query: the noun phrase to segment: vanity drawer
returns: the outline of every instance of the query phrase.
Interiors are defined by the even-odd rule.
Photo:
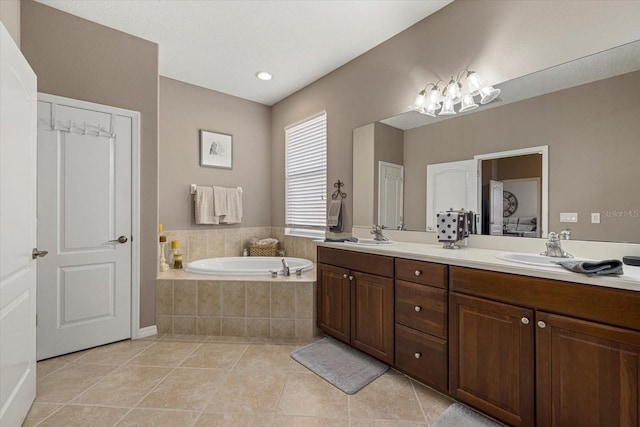
[[[428,385],[443,391],[447,392],[447,372],[448,360],[447,341],[442,339],[425,334],[404,326],[396,324],[395,330],[396,344],[395,367],[400,370],[412,376]]]
[[[384,256],[358,252],[324,247],[318,247],[317,256],[317,262],[345,268],[350,270],[388,277],[393,277],[394,268],[393,257]]]
[[[442,338],[447,338],[447,291],[439,288],[398,280],[396,278],[395,287],[395,322]]]
[[[403,280],[446,289],[448,288],[448,266],[446,265],[428,262],[396,258],[395,263],[396,278]]]

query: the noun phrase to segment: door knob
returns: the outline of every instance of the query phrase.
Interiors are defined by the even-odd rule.
[[[39,250],[36,248],[34,248],[32,252],[32,259],[36,259],[40,257],[45,257],[48,253],[48,251],[44,250]]]
[[[118,239],[114,240],[109,240],[109,243],[118,243],[123,244],[127,242],[128,240],[128,239],[125,235],[121,236]]]

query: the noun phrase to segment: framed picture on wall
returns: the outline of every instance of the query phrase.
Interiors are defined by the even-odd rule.
[[[232,135],[204,130],[200,130],[200,166],[205,167],[212,167],[217,168],[232,169],[232,162],[233,140]]]

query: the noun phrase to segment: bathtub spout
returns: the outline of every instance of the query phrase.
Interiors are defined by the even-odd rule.
[[[290,276],[290,269],[285,258],[282,258],[283,271],[283,275],[286,276]]]

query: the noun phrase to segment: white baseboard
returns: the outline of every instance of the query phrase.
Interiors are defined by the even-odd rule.
[[[152,325],[152,326],[141,328],[138,331],[136,339],[139,339],[155,335],[157,335],[157,329],[156,325]]]

